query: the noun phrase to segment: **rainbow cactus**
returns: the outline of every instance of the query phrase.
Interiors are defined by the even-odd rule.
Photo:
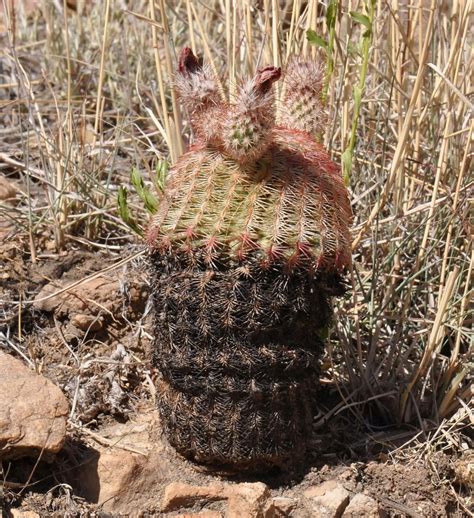
[[[281,114],[277,119],[272,84],[281,78],[281,69],[269,66],[258,71],[254,78],[242,85],[233,104],[222,101],[215,76],[186,48],[181,53],[176,81],[177,90],[189,116],[195,142],[170,171],[164,198],[148,229],[147,237],[154,280],[153,291],[155,314],[155,360],[160,372],[158,405],[168,440],[180,453],[201,463],[224,466],[229,469],[259,470],[284,465],[303,456],[310,442],[319,382],[319,362],[324,346],[323,337],[332,317],[331,296],[344,294],[343,274],[351,262],[349,227],[352,215],[348,195],[338,168],[314,137],[324,132],[325,118],[320,99],[323,75],[316,63],[293,60],[284,74]]]

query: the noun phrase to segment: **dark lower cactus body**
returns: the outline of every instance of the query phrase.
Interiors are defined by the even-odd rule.
[[[261,469],[271,465],[283,465],[302,456],[310,442],[318,381],[318,365],[323,346],[321,336],[331,317],[330,294],[341,289],[336,278],[329,287],[304,270],[285,273],[285,269],[274,264],[271,268],[263,269],[257,260],[233,265],[215,265],[211,268],[202,261],[192,264],[184,256],[173,257],[155,252],[151,257],[154,274],[155,337],[155,361],[162,375],[158,405],[168,441],[182,454],[199,462],[241,469]]]

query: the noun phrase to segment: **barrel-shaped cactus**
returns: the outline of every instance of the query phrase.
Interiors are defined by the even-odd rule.
[[[155,314],[155,360],[160,372],[158,405],[167,437],[179,452],[199,462],[239,469],[257,469],[284,464],[303,455],[310,441],[319,378],[318,364],[323,348],[323,337],[332,316],[331,297],[344,292],[341,275],[351,262],[349,232],[352,209],[338,168],[313,136],[322,132],[323,111],[320,101],[322,75],[317,65],[294,60],[283,78],[283,102],[277,119],[272,84],[280,78],[281,69],[269,66],[258,71],[254,78],[242,85],[234,103],[223,102],[211,70],[201,66],[189,48],[182,51],[175,85],[194,129],[194,143],[170,171],[164,198],[149,227],[147,237],[154,280],[153,291]]]

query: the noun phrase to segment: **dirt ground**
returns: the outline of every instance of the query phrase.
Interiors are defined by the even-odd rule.
[[[3,335],[2,349],[19,358],[31,360],[37,371],[58,385],[69,399],[71,408],[66,445],[51,464],[28,459],[2,463],[0,502],[4,516],[21,516],[11,513],[18,509],[34,511],[40,516],[184,516],[182,510],[162,511],[161,503],[165,489],[172,482],[180,481],[199,486],[206,486],[226,478],[193,465],[176,454],[161,436],[155,404],[155,385],[158,375],[150,363],[151,338],[146,259],[143,255],[121,266],[94,277],[94,273],[140,251],[140,246],[127,248],[120,256],[72,247],[67,252],[59,254],[49,251],[46,237],[35,265],[30,262],[26,235],[6,230],[0,248],[0,299],[9,303],[4,304],[0,324]],[[428,456],[418,453],[431,449],[421,438],[412,441],[409,448],[399,448],[419,434],[417,429],[363,429],[347,411],[327,419],[317,419],[313,449],[304,465],[294,472],[273,474],[253,479],[230,479],[230,483],[261,481],[269,487],[272,495],[298,500],[307,489],[328,480],[336,480],[352,494],[363,492],[375,499],[386,516],[468,516],[469,483],[460,475],[462,457],[459,450],[447,448],[443,451],[433,447]],[[100,501],[100,459],[116,451],[121,464],[128,457],[140,467],[132,476],[119,481],[118,497],[112,507]],[[329,412],[340,399],[334,384],[326,383],[321,394],[321,415]],[[225,503],[211,501],[187,506],[186,512],[205,510],[225,513]],[[65,286],[79,280],[87,280],[71,291],[47,298]],[[297,506],[281,516],[300,516]],[[116,448],[117,434],[128,439]]]

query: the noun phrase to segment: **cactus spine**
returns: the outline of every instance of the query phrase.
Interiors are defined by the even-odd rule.
[[[176,84],[181,99],[188,112],[196,141],[171,170],[165,198],[149,227],[147,237],[154,280],[155,332],[155,361],[161,373],[159,407],[168,439],[181,453],[199,462],[239,469],[261,469],[273,465],[281,465],[304,454],[309,442],[318,381],[318,362],[323,349],[321,335],[331,319],[331,296],[343,293],[341,274],[350,264],[349,228],[351,213],[348,195],[337,167],[311,135],[322,131],[320,97],[313,98],[315,76],[322,83],[318,65],[294,62],[286,72],[283,116],[276,123],[272,84],[280,78],[281,69],[266,66],[242,86],[233,104],[221,102],[215,78],[207,67],[202,67],[189,49],[182,50]],[[305,104],[304,109],[296,108],[297,88],[308,95],[299,97]]]

